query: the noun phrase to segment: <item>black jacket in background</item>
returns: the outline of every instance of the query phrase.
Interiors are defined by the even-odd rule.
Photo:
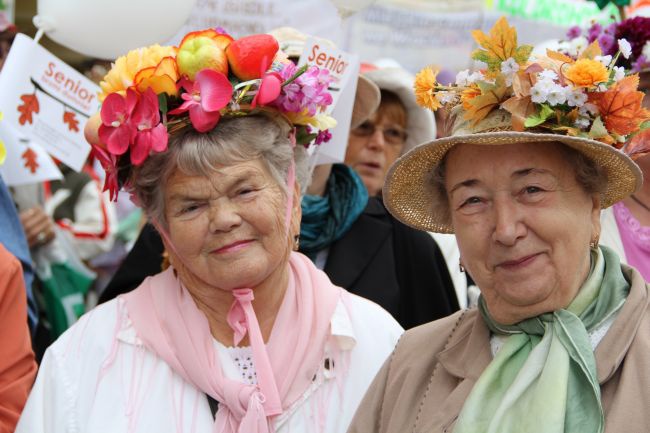
[[[433,238],[427,233],[413,229],[401,223],[389,214],[379,199],[371,197],[364,211],[343,238],[331,244],[324,270],[334,284],[375,302],[392,314],[405,329],[447,316],[459,309],[455,291],[443,256]],[[134,289],[148,276],[155,275],[161,271],[163,245],[159,235],[151,225],[147,224],[126,259],[100,297],[101,303]]]

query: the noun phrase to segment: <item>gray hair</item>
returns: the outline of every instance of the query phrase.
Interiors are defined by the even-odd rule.
[[[597,193],[602,195],[606,191],[608,180],[607,174],[603,168],[594,161],[577,150],[560,143],[560,149],[564,153],[565,159],[574,169],[576,181],[582,188],[585,193],[589,195]],[[428,175],[427,184],[429,191],[435,202],[443,205],[439,208],[431,210],[441,215],[445,223],[451,225],[451,210],[445,184],[446,165],[449,152],[447,152],[441,161]]]
[[[200,133],[188,127],[170,136],[167,151],[151,154],[142,165],[135,168],[131,180],[131,190],[149,218],[167,227],[165,214],[164,191],[168,179],[178,170],[187,175],[195,175],[208,176],[220,166],[259,159],[264,163],[274,179],[287,195],[287,177],[292,158],[294,158],[296,182],[305,187],[309,181],[309,164],[304,146],[298,145],[293,150],[289,136],[291,128],[287,122],[281,119],[276,120],[266,115],[251,115],[242,117],[222,118],[216,128],[207,133]]]

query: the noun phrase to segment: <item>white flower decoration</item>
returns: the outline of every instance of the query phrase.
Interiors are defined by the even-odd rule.
[[[576,126],[582,129],[585,129],[589,127],[590,123],[590,119],[585,117],[580,117],[574,122],[575,126]]]
[[[479,71],[473,73],[468,76],[467,81],[468,84],[472,84],[478,81],[484,80],[484,74]]]
[[[587,38],[583,36],[574,39],[569,42],[568,52],[570,56],[576,56],[580,54],[589,44]]]
[[[469,69],[467,69],[461,71],[457,73],[455,83],[459,86],[464,87],[468,85]]]
[[[613,69],[615,73],[614,74],[614,81],[619,81],[625,77],[625,71],[624,67],[620,67],[614,66]]]
[[[555,84],[548,93],[547,98],[547,102],[552,106],[553,106],[565,103],[567,99],[567,95],[565,87]]]
[[[587,102],[588,96],[584,92],[580,90],[570,91],[567,96],[567,102],[569,106],[574,107],[581,107]]]
[[[605,56],[596,56],[595,55],[594,60],[601,62],[605,67],[609,67],[609,66],[611,63],[613,57],[611,55],[607,55]]]
[[[520,69],[519,65],[515,60],[514,58],[510,57],[501,63],[501,72],[506,75],[511,75],[515,73]]]
[[[547,101],[547,97],[550,90],[547,86],[540,86],[540,81],[531,88],[531,98],[532,102],[537,103],[544,103]]]
[[[555,71],[548,69],[544,69],[543,71],[538,74],[539,79],[542,80],[548,80],[553,81],[557,79],[558,77],[557,73]]]
[[[597,106],[591,103],[586,103],[581,107],[579,109],[579,114],[582,116],[596,115],[598,112]]]
[[[632,52],[632,48],[630,43],[625,39],[624,38],[622,39],[618,39],[618,46],[621,53],[625,59],[629,59],[630,56]]]

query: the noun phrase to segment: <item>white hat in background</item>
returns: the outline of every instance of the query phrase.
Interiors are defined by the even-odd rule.
[[[397,95],[406,109],[407,113],[407,123],[406,128],[408,136],[402,155],[419,144],[436,139],[436,129],[435,118],[431,112],[419,106],[416,102],[413,86],[414,80],[414,76],[404,69],[400,67],[396,64],[385,67],[377,67],[377,65],[365,65],[366,69],[362,69],[362,74],[376,84],[380,89],[390,91]],[[387,64],[385,60],[384,62],[378,64]]]

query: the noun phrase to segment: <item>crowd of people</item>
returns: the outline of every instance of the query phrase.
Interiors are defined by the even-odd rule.
[[[453,84],[440,84],[432,67],[413,75],[392,61],[361,65],[343,163],[314,165],[317,150],[337,134],[336,121],[330,117],[332,74],[316,66],[297,65],[308,36],[288,27],[235,39],[219,28],[190,32],[177,47],[148,46],[119,57],[101,80],[101,111],[86,123],[85,135],[93,151],[83,171],[76,172],[59,163],[63,180],[7,188],[0,176],[0,341],[0,433],[139,432],[155,431],[240,433],[325,432],[641,432],[650,429],[650,142],[645,127],[650,118],[642,67],[634,73],[642,51],[622,37],[614,49],[595,39],[533,55],[531,46],[517,45],[516,32],[502,17],[489,33],[473,32],[478,48],[471,56],[486,67],[458,73]],[[437,111],[443,109],[450,128],[435,128]],[[6,28],[0,38],[9,44],[16,28]]]

